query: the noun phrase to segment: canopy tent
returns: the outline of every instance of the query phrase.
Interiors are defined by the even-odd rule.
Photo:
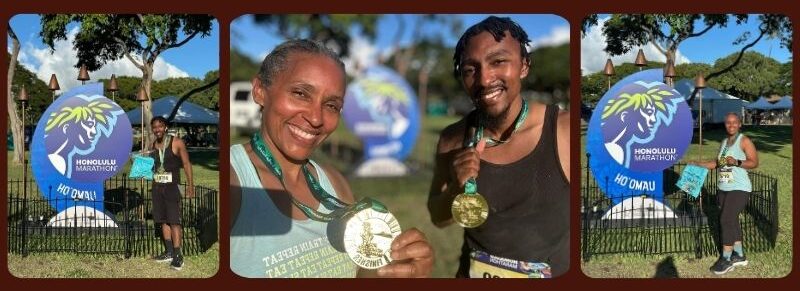
[[[769,103],[766,98],[762,96],[755,102],[753,102],[746,106],[746,109],[753,110],[755,109],[760,110],[767,110],[776,109],[773,104]]]
[[[692,111],[692,115],[695,120],[695,127],[699,125],[700,105],[702,99],[703,121],[704,124],[720,124],[724,123],[726,114],[732,112],[738,113],[741,117],[743,114],[743,109],[748,102],[710,87],[706,87],[699,91],[698,93],[689,105]],[[674,88],[677,91],[688,100],[695,88],[693,79],[683,79],[676,82]]]
[[[792,109],[793,104],[791,98],[788,96],[784,96],[776,103],[771,105],[774,107],[771,109]]]
[[[701,95],[704,100],[735,100],[745,102],[747,102],[737,97],[727,94],[715,89],[710,87],[706,87],[699,91],[693,103],[698,103],[697,99],[699,99]],[[687,99],[689,99],[695,87],[693,79],[683,79],[675,82],[674,89],[677,91]]]
[[[197,125],[208,124],[218,125],[219,121],[219,113],[188,101],[182,103],[171,123],[174,124],[193,124]],[[177,103],[179,97],[173,96],[166,96],[155,100],[152,104],[152,110],[153,116],[160,116],[167,118]],[[141,122],[141,106],[128,112],[127,115],[132,125],[139,125]]]

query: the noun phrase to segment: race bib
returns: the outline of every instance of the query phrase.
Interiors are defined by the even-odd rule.
[[[718,176],[718,181],[719,183],[724,184],[733,183],[734,181],[732,168],[727,168],[729,169],[721,169]]]
[[[153,176],[153,180],[157,183],[171,183],[172,181],[172,176],[171,172],[165,172],[167,173],[162,173],[154,174]]]
[[[551,278],[551,271],[550,266],[546,263],[541,263],[521,261],[494,256],[481,251],[472,251],[470,254],[470,265],[469,274],[470,278]]]

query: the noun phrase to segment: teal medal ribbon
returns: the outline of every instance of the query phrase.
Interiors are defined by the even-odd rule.
[[[727,166],[727,162],[726,155],[730,147],[728,144],[728,140],[726,139],[723,144],[723,149],[719,157],[718,162],[718,166],[720,167]],[[737,133],[737,134],[734,138],[733,143],[735,144],[736,141],[741,133]]]
[[[477,182],[475,177],[471,177],[465,182],[464,189],[464,193],[458,195],[454,197],[451,207],[451,213],[454,220],[463,227],[468,228],[473,228],[478,227],[484,223],[488,217],[489,211],[488,203],[482,195],[477,192]],[[492,147],[507,143],[516,131],[523,125],[528,113],[528,105],[524,98],[521,99],[522,104],[520,111],[514,122],[514,129],[506,139],[487,138],[486,147]],[[482,113],[478,113],[478,119],[476,131],[472,138],[466,137],[464,147],[476,147],[478,143],[483,137],[487,116]]]
[[[302,168],[306,181],[313,196],[323,205],[327,208],[333,210],[331,213],[323,213],[306,205],[292,197],[292,203],[296,206],[309,218],[316,221],[329,222],[358,212],[359,211],[370,208],[381,213],[388,213],[386,206],[375,200],[368,198],[364,198],[352,205],[344,202],[324,190],[319,182],[309,171],[306,163]],[[260,134],[256,132],[250,142],[256,154],[262,161],[281,182],[282,186],[286,189],[282,169],[269,150]]]
[[[164,142],[161,147],[157,148],[158,149],[159,159],[159,166],[157,172],[159,174],[161,174],[165,173],[164,163],[165,151],[167,147],[171,144],[171,136],[167,134],[165,134]]]
[[[527,101],[523,98],[521,98],[522,105],[519,113],[514,122],[514,129],[509,135],[507,139],[502,139],[488,138],[486,142],[486,147],[493,147],[501,145],[507,143],[518,129],[521,128],[528,114],[528,106]],[[465,147],[473,147],[477,146],[478,142],[482,139],[487,117],[484,113],[479,113],[478,118],[477,128],[474,137],[465,141]]]

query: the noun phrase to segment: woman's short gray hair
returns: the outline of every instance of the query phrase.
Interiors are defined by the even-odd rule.
[[[272,81],[279,72],[285,70],[287,66],[287,62],[290,54],[295,53],[300,53],[315,54],[325,56],[335,61],[345,73],[345,67],[343,63],[339,58],[338,54],[320,43],[312,40],[302,39],[296,39],[294,40],[289,40],[280,44],[267,55],[262,62],[257,76],[261,82],[265,87],[269,87],[272,83]]]

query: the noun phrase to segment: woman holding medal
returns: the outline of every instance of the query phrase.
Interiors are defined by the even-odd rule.
[[[456,46],[454,57],[454,75],[462,84],[476,109],[463,119],[447,127],[440,135],[433,181],[430,190],[428,206],[434,224],[443,227],[455,222],[465,228],[463,245],[457,277],[498,277],[545,278],[562,274],[569,268],[569,120],[567,112],[559,111],[557,106],[526,101],[521,95],[522,80],[531,68],[526,46],[530,40],[524,30],[509,18],[500,18],[492,16],[471,27],[464,33]]]
[[[400,225],[381,203],[367,198],[356,202],[346,181],[340,173],[332,167],[322,166],[309,159],[312,153],[337,127],[345,93],[345,67],[335,53],[318,43],[306,40],[290,40],[276,47],[263,61],[259,73],[252,81],[252,97],[262,108],[262,126],[249,143],[231,147],[231,269],[242,277],[344,277],[369,276],[390,277],[426,277],[432,269],[433,253],[423,234],[414,228],[400,233]]]
[[[720,257],[710,269],[717,275],[721,275],[733,270],[735,266],[746,266],[748,262],[743,252],[742,243],[742,231],[738,216],[745,208],[749,201],[749,195],[752,190],[752,186],[748,176],[747,170],[757,168],[759,163],[757,150],[751,139],[740,132],[741,124],[741,118],[734,112],[726,114],[725,125],[727,136],[721,143],[720,149],[716,161],[705,161],[689,162],[706,168],[710,170],[718,169],[718,181],[717,202],[720,207],[720,224],[723,249]]]

